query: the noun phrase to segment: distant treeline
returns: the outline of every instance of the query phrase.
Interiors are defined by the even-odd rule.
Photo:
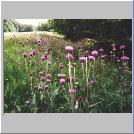
[[[25,32],[34,31],[35,29],[36,28],[32,25],[28,24],[21,24],[15,20],[13,19],[7,19],[3,21],[4,28],[4,32]]]

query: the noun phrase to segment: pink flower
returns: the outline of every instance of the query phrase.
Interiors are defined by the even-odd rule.
[[[38,45],[41,45],[42,43],[41,39],[37,39],[36,42]]]
[[[60,79],[60,83],[61,85],[65,84],[65,79],[63,78]]]
[[[91,52],[92,56],[96,57],[98,55],[98,51],[95,51],[95,50]]]
[[[82,62],[86,61],[86,57],[82,56],[78,58],[80,59],[79,60]]]
[[[125,62],[129,60],[129,57],[125,56],[123,56],[122,55],[121,60]]]
[[[101,53],[105,51],[101,48],[100,50],[99,48],[99,52],[101,52]]]
[[[46,79],[47,78],[43,76],[39,79],[42,81],[45,81]]]
[[[65,78],[67,76],[64,74],[58,74],[58,78]]]
[[[65,50],[68,51],[73,51],[73,47],[71,46],[65,46]]]
[[[82,50],[83,47],[79,45],[78,48],[80,50]]]
[[[25,52],[21,55],[25,58],[28,56],[26,52]]]
[[[59,66],[60,69],[63,69],[64,67],[65,66],[61,63]]]
[[[69,89],[69,92],[70,96],[73,96],[75,92],[75,90],[73,89]]]
[[[45,60],[45,57],[43,56],[41,56],[41,60]]]
[[[51,79],[52,75],[50,74],[48,74],[46,75],[47,79]]]
[[[72,54],[68,53],[65,57],[69,60],[72,60],[74,58]]]
[[[88,56],[88,59],[92,61],[93,60],[95,60],[95,57],[93,56]]]
[[[120,47],[120,51],[121,50],[125,49],[126,46],[125,45],[121,45]]]
[[[36,55],[37,53],[36,49],[35,51],[34,49],[32,52],[33,55]]]
[[[102,55],[101,58],[106,58],[107,57],[106,53],[105,55]]]
[[[52,65],[51,64],[51,61],[48,61],[48,66]]]

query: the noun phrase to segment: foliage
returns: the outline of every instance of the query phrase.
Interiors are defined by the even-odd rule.
[[[6,20],[7,19],[3,20],[4,30],[4,32],[25,32],[34,31],[34,27],[33,26],[29,24],[24,24],[26,25],[21,24],[15,20],[13,19],[8,19]]]
[[[128,65],[128,61],[122,61],[121,57],[126,50],[119,50],[120,56],[117,61],[115,55],[115,50],[111,47],[112,53],[106,56],[106,52],[98,50],[99,55],[96,55],[95,60],[91,61],[90,60],[81,62],[79,59],[80,56],[84,56],[89,55],[93,52],[95,43],[94,40],[84,39],[75,43],[68,41],[62,39],[54,36],[50,36],[43,33],[39,34],[30,34],[26,36],[23,35],[19,36],[14,36],[11,38],[5,38],[4,45],[4,104],[4,112],[33,113],[33,112],[42,113],[67,113],[74,112],[81,113],[85,112],[98,113],[131,112],[132,94],[132,77],[131,70]],[[63,85],[61,82],[57,75],[60,74],[64,74],[65,82]],[[70,52],[65,51],[65,46],[70,46],[74,48],[74,50]],[[69,88],[73,86],[77,94],[71,94]],[[65,55],[67,59],[68,53],[75,58],[71,60],[65,59]],[[71,78],[70,76],[74,77],[73,81],[70,79],[71,82],[66,82],[69,81],[68,77]],[[48,79],[48,74],[53,76]]]
[[[40,23],[37,27],[37,31],[50,31],[51,29],[50,25],[48,24],[50,23]]]

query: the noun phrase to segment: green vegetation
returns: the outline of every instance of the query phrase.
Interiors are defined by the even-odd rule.
[[[4,112],[19,113],[68,113],[72,112],[81,113],[85,112],[88,113],[112,113],[131,112],[132,104],[132,74],[131,69],[128,64],[128,61],[131,61],[125,52],[128,50],[126,45],[115,44],[109,45],[111,53],[104,50],[98,46],[99,42],[95,40],[87,38],[74,42],[60,38],[55,36],[51,36],[44,33],[32,33],[27,35],[23,34],[12,36],[10,38],[5,37],[4,44]],[[115,56],[118,52],[119,57]],[[122,46],[122,48],[118,48],[117,46]],[[66,46],[70,46],[69,47],[65,49]]]

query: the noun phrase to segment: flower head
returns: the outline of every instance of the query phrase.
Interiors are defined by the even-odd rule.
[[[95,51],[95,50],[91,52],[92,56],[96,57],[97,55],[98,57],[98,51]]]
[[[86,61],[86,57],[82,56],[78,58],[80,59],[79,60],[82,62]]]
[[[93,60],[95,60],[95,57],[93,56],[88,56],[88,59],[92,61]]]
[[[65,84],[65,79],[63,78],[60,79],[60,83],[61,85]]]
[[[73,89],[69,89],[69,92],[70,96],[73,96],[75,92],[75,90]]]
[[[125,45],[121,45],[120,47],[120,51],[121,50],[125,49],[126,46]]]
[[[73,47],[71,46],[65,46],[65,50],[69,52],[72,51],[73,51]]]
[[[123,56],[122,55],[121,60],[125,62],[129,60],[129,57],[125,56]]]

